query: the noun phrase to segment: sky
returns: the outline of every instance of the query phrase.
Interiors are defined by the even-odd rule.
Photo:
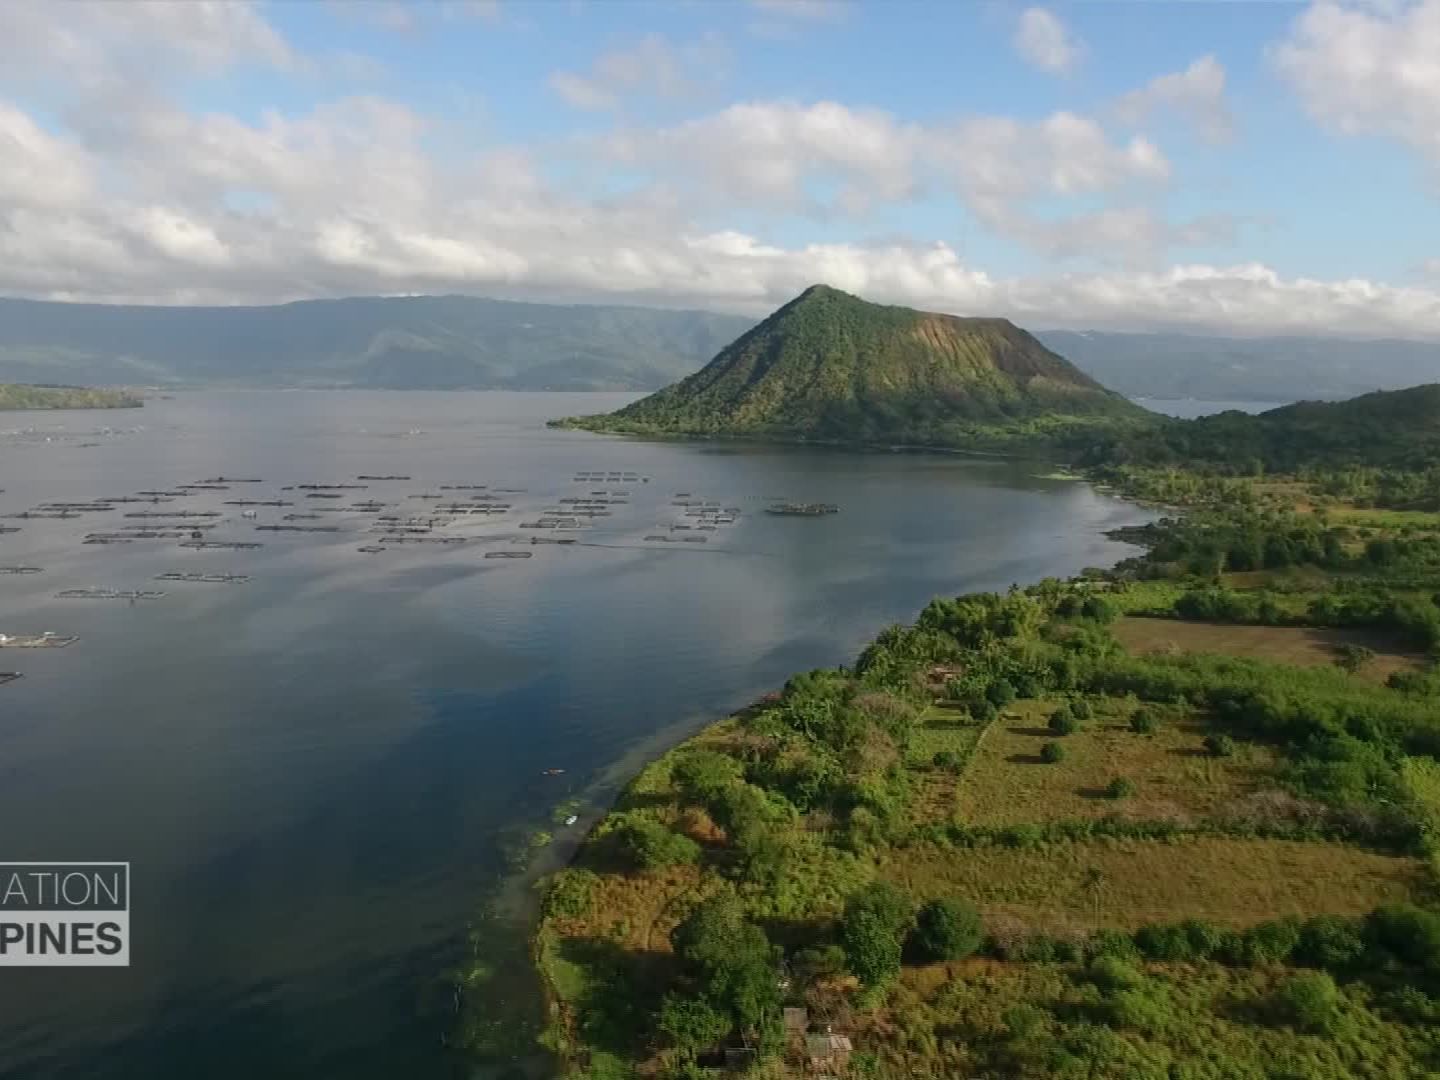
[[[124,303],[246,304],[346,295],[438,293],[701,308],[761,315],[818,281],[873,299],[962,314],[1004,315],[1032,328],[1171,329],[1238,335],[1292,334],[1440,339],[1440,0],[1054,3],[785,0],[496,0],[223,2],[206,0],[5,0],[0,5],[0,295]]]

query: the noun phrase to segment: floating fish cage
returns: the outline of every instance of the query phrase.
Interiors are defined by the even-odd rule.
[[[0,575],[18,575],[33,574],[42,572],[43,568],[39,567],[25,566],[0,566]]]
[[[357,548],[358,552],[371,554],[385,552],[391,549],[377,545],[365,545]]]
[[[485,553],[485,559],[527,559],[533,557],[534,552],[526,551],[494,551]]]
[[[219,574],[191,572],[167,572],[156,575],[156,580],[176,582],[237,584],[249,582],[249,575],[222,573]]]
[[[255,526],[257,531],[293,532],[314,533],[333,533],[339,531],[339,526],[327,525],[304,525],[264,524]]]
[[[129,537],[92,537],[82,540],[82,544],[93,545],[127,544],[133,542],[133,538]]]
[[[249,550],[258,549],[265,546],[260,542],[219,541],[192,540],[183,542],[179,546],[183,548],[198,550]]]
[[[773,515],[786,516],[801,516],[812,517],[839,513],[839,505],[822,503],[783,503],[766,507],[766,512]]]
[[[312,483],[295,485],[298,490],[309,491],[332,491],[355,490],[365,490],[366,486],[362,484],[322,484]]]
[[[397,536],[386,536],[381,538],[380,543],[400,544],[405,543],[454,544],[467,542],[465,537]]]
[[[290,507],[295,505],[293,501],[279,499],[269,500],[249,500],[242,499],[238,500],[227,500],[223,505],[249,507],[259,506],[282,507]]]
[[[408,481],[412,479],[410,476],[402,475],[359,475],[356,479],[362,481]]]
[[[0,526],[0,534],[4,534],[20,532],[21,528],[17,526]]]
[[[60,635],[48,631],[38,635],[14,635],[0,634],[0,648],[64,648],[78,641],[78,636],[72,635]]]
[[[205,511],[181,510],[179,511],[135,511],[127,512],[123,516],[127,518],[214,518],[222,516],[219,511]]]
[[[211,478],[198,482],[201,484],[253,484],[262,483],[263,480],[256,478],[230,478],[221,476],[219,477]]]
[[[532,537],[529,542],[533,545],[572,545],[578,542],[574,538],[546,537]]]
[[[55,594],[57,598],[68,599],[114,599],[134,601],[159,599],[167,595],[162,590],[121,590],[97,588],[63,590]]]

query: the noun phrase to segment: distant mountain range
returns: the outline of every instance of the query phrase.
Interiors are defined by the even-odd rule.
[[[276,306],[215,308],[86,305],[0,299],[0,381],[177,387],[343,387],[405,389],[649,390],[697,368],[754,321],[726,314],[624,307],[536,304],[456,296],[305,301]]]
[[[965,318],[869,302],[828,286],[816,284],[723,350],[700,371],[614,413],[559,422],[563,426],[632,434],[710,436],[847,443],[1013,449],[1022,444],[1047,444],[1087,432],[1145,426],[1159,419],[1102,386],[1007,319]]]
[[[350,387],[404,389],[653,390],[696,371],[756,321],[736,315],[626,307],[526,303],[457,296],[305,301],[276,306],[211,308],[89,305],[0,299],[0,382],[181,387]],[[1275,401],[1342,397],[1440,380],[1440,344],[1300,338],[1241,339],[1156,333],[1109,333],[1056,330],[1035,333],[1040,342],[1104,384],[1128,396]]]

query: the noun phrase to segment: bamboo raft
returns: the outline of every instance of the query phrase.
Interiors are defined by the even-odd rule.
[[[70,599],[95,599],[152,600],[164,597],[166,592],[159,590],[121,590],[97,588],[63,590],[55,594],[57,598]]]
[[[64,648],[78,641],[78,636],[70,635],[59,635],[48,631],[38,635],[12,635],[0,634],[0,648]]]

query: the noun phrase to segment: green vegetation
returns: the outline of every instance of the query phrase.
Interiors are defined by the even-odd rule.
[[[139,397],[122,391],[76,387],[7,384],[0,383],[0,410],[45,409],[83,409],[140,407],[143,403]]]
[[[1440,1070],[1440,830],[1440,525],[1345,519],[1329,463],[1303,475],[1225,475],[1126,466],[1115,474],[1188,503],[1189,511],[1127,534],[1146,550],[1107,573],[932,601],[912,625],[887,628],[850,666],[796,675],[778,694],[712,727],[644,771],[549,891],[535,950],[555,1005],[548,1038],[571,1075],[687,1075],[734,1048],[751,1076],[802,1076],[806,1058],[779,1022],[781,1008],[808,1008],[812,1023],[838,1023],[855,1042],[851,1070],[882,1080],[923,1075],[1245,1080],[1428,1077]],[[727,964],[696,960],[687,925],[718,906]],[[1331,450],[1363,431],[1339,424]],[[1393,473],[1384,490],[1409,490]],[[1324,431],[1296,428],[1317,444]]]
[[[689,435],[984,448],[1051,447],[1061,438],[1100,428],[1126,430],[1159,420],[1099,385],[1012,323],[999,319],[967,319],[869,303],[826,286],[813,286],[721,352],[703,370],[614,414],[562,421],[573,427],[651,435]]]

